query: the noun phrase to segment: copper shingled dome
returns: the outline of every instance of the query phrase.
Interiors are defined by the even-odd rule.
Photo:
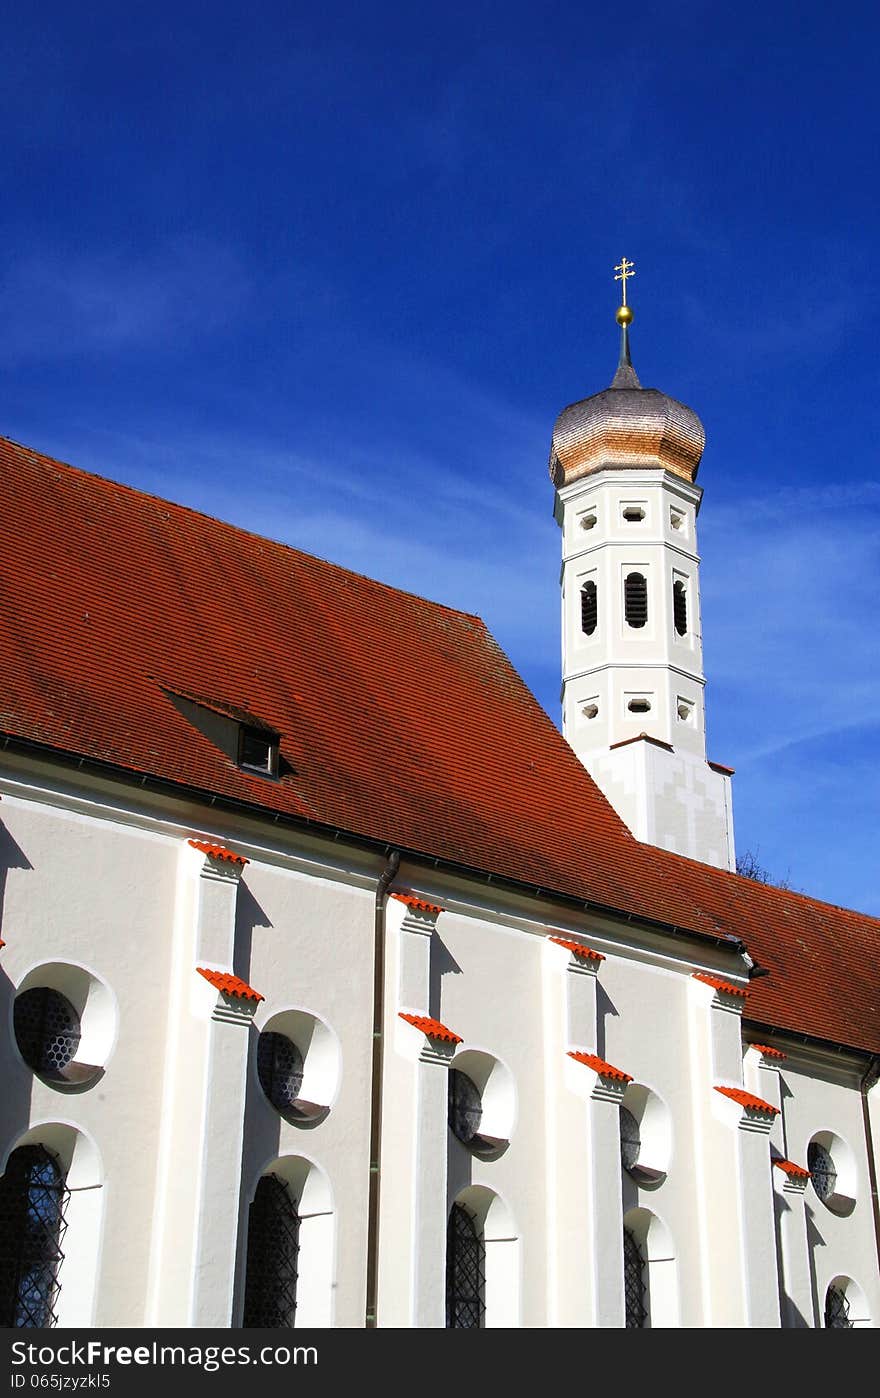
[[[563,409],[553,429],[549,468],[554,485],[559,487],[600,469],[654,467],[666,469],[690,481],[695,480],[705,442],[704,430],[698,416],[689,408],[656,389],[643,389],[626,352],[609,388]]]

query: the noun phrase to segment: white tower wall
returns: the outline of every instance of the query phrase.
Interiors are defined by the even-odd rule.
[[[707,763],[696,517],[702,493],[697,486],[662,468],[615,468],[592,472],[557,490],[557,518],[563,534],[562,605],[563,731],[571,746],[635,835],[642,840],[721,867],[735,867],[729,774]],[[646,580],[647,620],[641,627],[627,623],[625,581],[633,573]],[[582,615],[583,588],[591,582],[596,587],[595,628],[586,635]],[[684,635],[676,630],[673,598],[676,583],[683,589],[687,614]]]

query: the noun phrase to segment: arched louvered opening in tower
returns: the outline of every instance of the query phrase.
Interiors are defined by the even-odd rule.
[[[591,635],[596,631],[598,617],[597,602],[597,587],[595,582],[587,581],[581,591],[581,615],[582,631],[587,635]]]
[[[5,1174],[0,1181],[0,1325],[11,1328],[47,1328],[56,1325],[56,1304],[59,1292],[57,1276],[63,1257],[61,1246],[66,1226],[65,1214],[69,1193],[57,1159],[40,1144],[21,1146],[10,1155]]]
[[[261,1178],[249,1211],[245,1293],[243,1323],[244,1328],[293,1328],[297,1304],[300,1221],[297,1207],[286,1182],[270,1173]]]
[[[624,586],[625,619],[628,625],[633,628],[641,628],[645,626],[648,618],[648,598],[646,577],[638,572],[634,572],[627,575]]]
[[[447,1233],[447,1283],[446,1328],[482,1328],[485,1323],[485,1242],[475,1220],[462,1204],[454,1204],[450,1214]]]
[[[687,592],[685,585],[682,581],[676,580],[673,587],[673,613],[675,630],[681,636],[687,635],[688,625]]]

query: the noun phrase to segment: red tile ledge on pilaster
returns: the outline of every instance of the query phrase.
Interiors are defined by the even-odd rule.
[[[416,894],[409,890],[391,891],[389,896],[417,910],[437,916],[444,911],[443,907],[422,899]]]
[[[553,943],[569,951],[573,954],[583,959],[595,961],[603,961],[606,957],[583,944],[552,934],[549,939]]]
[[[215,859],[243,866],[250,862],[247,858],[230,850],[219,844],[195,839],[189,839],[188,844],[203,853]]]
[[[768,1115],[779,1115],[779,1109],[767,1102],[741,1089],[722,1086],[715,1086],[714,1090],[746,1109]]]
[[[219,991],[227,995],[257,1002],[264,1000],[264,996],[256,991],[240,978],[232,974],[201,967],[196,967],[197,972]]]
[[[693,973],[693,978],[713,988],[718,991],[744,999],[748,995],[747,987],[742,987],[718,977],[703,973]]]
[[[427,1037],[438,1040],[457,1044],[463,1042],[463,1038],[437,1020],[428,1016],[417,1015],[399,1011],[399,1017],[424,1033]]]
[[[603,1060],[595,1055],[577,1051],[568,1051],[568,1056],[574,1060],[590,1068],[602,1077],[623,1082],[633,1082],[633,1077]]]
[[[749,1046],[767,1057],[780,1060],[784,1060],[788,1057],[783,1051],[771,1046],[760,1044],[752,1044]]]
[[[810,1178],[811,1174],[809,1170],[794,1163],[786,1159],[774,1159],[772,1164],[783,1171],[786,1175],[792,1178],[805,1180]]]

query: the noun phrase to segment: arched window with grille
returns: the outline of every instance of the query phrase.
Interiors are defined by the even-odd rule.
[[[641,628],[646,625],[648,617],[648,604],[647,581],[643,573],[633,572],[626,576],[624,586],[624,605],[626,622],[632,628]]]
[[[485,1321],[485,1244],[482,1234],[469,1210],[460,1204],[455,1204],[450,1213],[447,1232],[447,1277],[446,1328],[483,1328]]]
[[[645,1265],[641,1249],[632,1232],[624,1227],[624,1272],[625,1324],[626,1328],[644,1328],[647,1316],[647,1311],[645,1303]]]
[[[300,1221],[297,1205],[287,1183],[273,1173],[260,1178],[249,1212],[245,1292],[243,1322],[244,1328],[293,1328],[297,1303]]]
[[[31,1144],[19,1148],[10,1155],[5,1174],[0,1179],[0,1325],[11,1328],[47,1328],[57,1324],[56,1305],[59,1293],[58,1271],[63,1258],[62,1243],[66,1227],[65,1212],[69,1194],[61,1169],[55,1157],[41,1145]]]
[[[679,636],[686,636],[688,629],[688,615],[687,592],[685,584],[682,580],[675,580],[673,587],[673,617],[675,630]]]
[[[830,1285],[826,1293],[824,1315],[824,1322],[825,1328],[853,1328],[848,1300],[842,1288]]]
[[[591,580],[585,583],[581,590],[581,621],[583,634],[591,635],[596,631],[598,618],[597,595],[597,584]]]

